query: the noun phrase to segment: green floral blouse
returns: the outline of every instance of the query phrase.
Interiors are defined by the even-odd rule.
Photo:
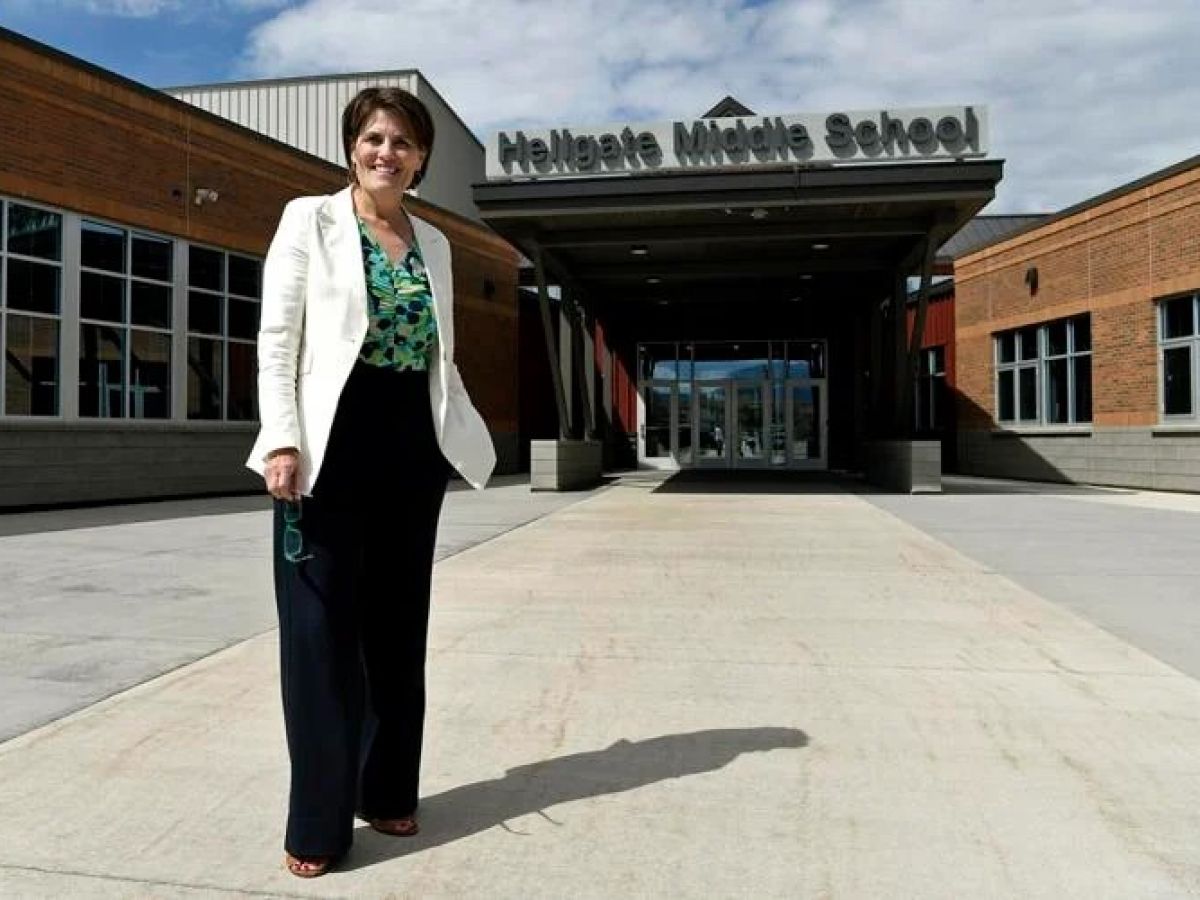
[[[373,365],[400,370],[426,371],[437,345],[437,326],[428,276],[415,238],[404,258],[394,266],[360,217],[358,221],[369,305],[369,328],[360,353],[360,360]]]

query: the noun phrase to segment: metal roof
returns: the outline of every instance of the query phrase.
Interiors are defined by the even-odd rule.
[[[838,297],[849,283],[863,279],[889,284],[893,273],[919,270],[921,244],[932,230],[937,239],[958,230],[992,199],[1003,168],[998,160],[929,164],[910,164],[534,180],[475,184],[475,199],[484,221],[532,259],[539,250],[577,283],[607,303],[728,298],[731,281],[739,297],[793,297],[804,278],[810,293]]]
[[[1046,219],[1048,214],[1014,214],[1010,215],[983,215],[973,218],[940,247],[937,253],[939,259],[954,259],[1036,224]]]
[[[967,249],[959,250],[956,256],[962,256],[1021,233],[1068,218],[1086,210],[1093,209],[1124,195],[1144,188],[1173,176],[1200,166],[1200,155],[1196,155],[1161,169],[1054,213],[1031,217],[1032,221],[1027,222],[1021,226],[994,236],[990,239],[980,241]]]

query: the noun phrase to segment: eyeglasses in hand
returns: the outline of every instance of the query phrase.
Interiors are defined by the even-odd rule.
[[[313,558],[313,554],[304,552],[304,541],[300,526],[302,515],[301,499],[285,502],[283,513],[285,525],[283,536],[283,551],[286,560],[292,563],[298,563]]]

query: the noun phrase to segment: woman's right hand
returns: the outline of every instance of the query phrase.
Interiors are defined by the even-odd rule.
[[[283,448],[271,452],[267,457],[264,470],[264,478],[268,493],[277,499],[291,501],[299,499],[298,485],[299,479],[299,451],[295,448]]]

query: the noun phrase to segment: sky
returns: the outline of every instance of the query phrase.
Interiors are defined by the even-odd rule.
[[[1200,153],[1200,0],[0,0],[0,26],[154,87],[273,77],[418,68],[482,140],[500,128],[664,121],[701,115],[729,93],[759,114],[978,104],[988,108],[992,157],[1005,160],[1005,177],[986,213],[1054,212]]]

